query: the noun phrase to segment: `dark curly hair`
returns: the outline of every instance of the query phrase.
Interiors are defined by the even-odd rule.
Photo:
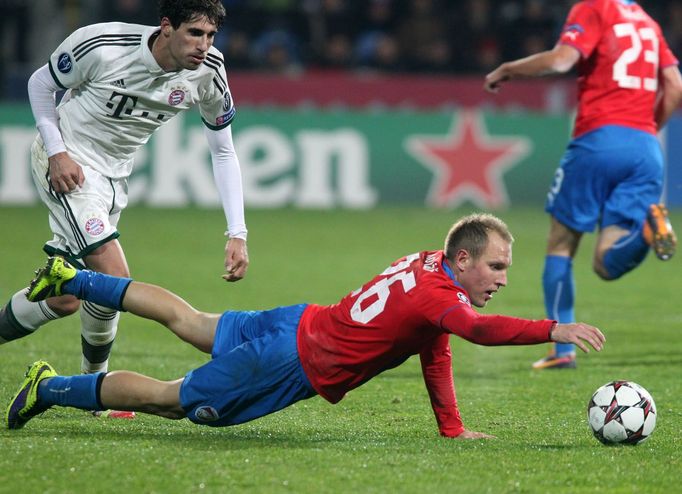
[[[220,0],[159,0],[158,5],[159,18],[167,17],[175,30],[183,23],[194,21],[201,17],[205,17],[219,29],[222,24],[226,15],[226,11]]]

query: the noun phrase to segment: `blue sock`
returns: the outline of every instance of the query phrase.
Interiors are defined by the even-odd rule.
[[[107,307],[121,311],[123,311],[122,304],[125,293],[132,279],[117,277],[101,273],[88,270],[80,270],[75,277],[62,285],[62,293],[75,295],[77,298],[86,300]]]
[[[636,230],[632,231],[627,235],[618,240],[605,254],[603,260],[604,267],[608,273],[611,279],[617,279],[636,267],[644,260],[650,249],[650,247],[644,240],[641,227]]]
[[[77,376],[57,376],[43,380],[39,385],[38,390],[38,398],[40,402],[49,405],[69,406],[86,410],[104,410],[99,399],[99,388],[106,373],[100,372],[100,373],[76,375]]]
[[[574,313],[574,307],[575,289],[572,271],[572,258],[564,256],[547,255],[545,259],[545,263],[543,275],[543,287],[546,312],[548,317],[562,323],[566,323],[575,322]],[[563,355],[569,353],[574,352],[574,345],[569,343],[555,343],[555,355]]]

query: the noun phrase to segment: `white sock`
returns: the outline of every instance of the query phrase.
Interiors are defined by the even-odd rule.
[[[7,305],[3,310],[0,319],[0,344],[20,338],[31,334],[41,326],[50,321],[60,318],[47,304],[46,301],[34,302],[29,302],[25,295],[27,289],[23,289],[13,295]]]
[[[108,359],[117,330],[118,321],[120,317],[119,312],[84,300],[80,309],[80,314],[82,327],[81,332],[81,339],[83,354],[81,369],[82,373],[106,372],[108,368]]]

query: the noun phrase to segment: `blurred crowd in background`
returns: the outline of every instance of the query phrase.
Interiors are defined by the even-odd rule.
[[[554,45],[568,11],[575,0],[223,0],[228,16],[214,43],[225,55],[228,71],[258,71],[271,73],[296,74],[312,70],[336,70],[446,74],[484,74],[503,61],[538,52]],[[159,24],[155,0],[0,0],[0,99],[25,99],[25,80],[31,72],[46,62],[49,55],[68,34],[80,26],[97,22],[116,21],[153,25]],[[659,0],[640,2],[662,26],[667,39],[676,55],[682,58],[682,0]]]

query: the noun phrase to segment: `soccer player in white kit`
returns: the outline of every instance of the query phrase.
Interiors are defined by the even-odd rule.
[[[36,71],[29,80],[28,93],[39,133],[32,147],[32,173],[41,198],[49,209],[49,223],[54,236],[43,248],[48,254],[62,255],[78,266],[117,276],[129,276],[129,269],[118,237],[117,224],[121,211],[127,206],[127,184],[136,150],[146,142],[154,131],[180,112],[195,106],[199,108],[212,158],[214,177],[226,216],[228,240],[225,249],[225,281],[237,281],[245,275],[248,260],[240,166],[233,144],[230,126],[236,112],[227,82],[223,55],[211,45],[226,14],[220,0],[163,0],[159,3],[160,27],[117,23],[104,23],[86,26],[75,31],[53,52],[48,63]],[[82,327],[82,371],[86,373],[106,371],[119,316],[116,311],[68,296],[54,297],[38,303],[28,303],[22,289],[14,295],[0,313],[0,344],[29,335],[46,322],[80,311]],[[55,108],[55,92],[67,90],[59,105]]]

